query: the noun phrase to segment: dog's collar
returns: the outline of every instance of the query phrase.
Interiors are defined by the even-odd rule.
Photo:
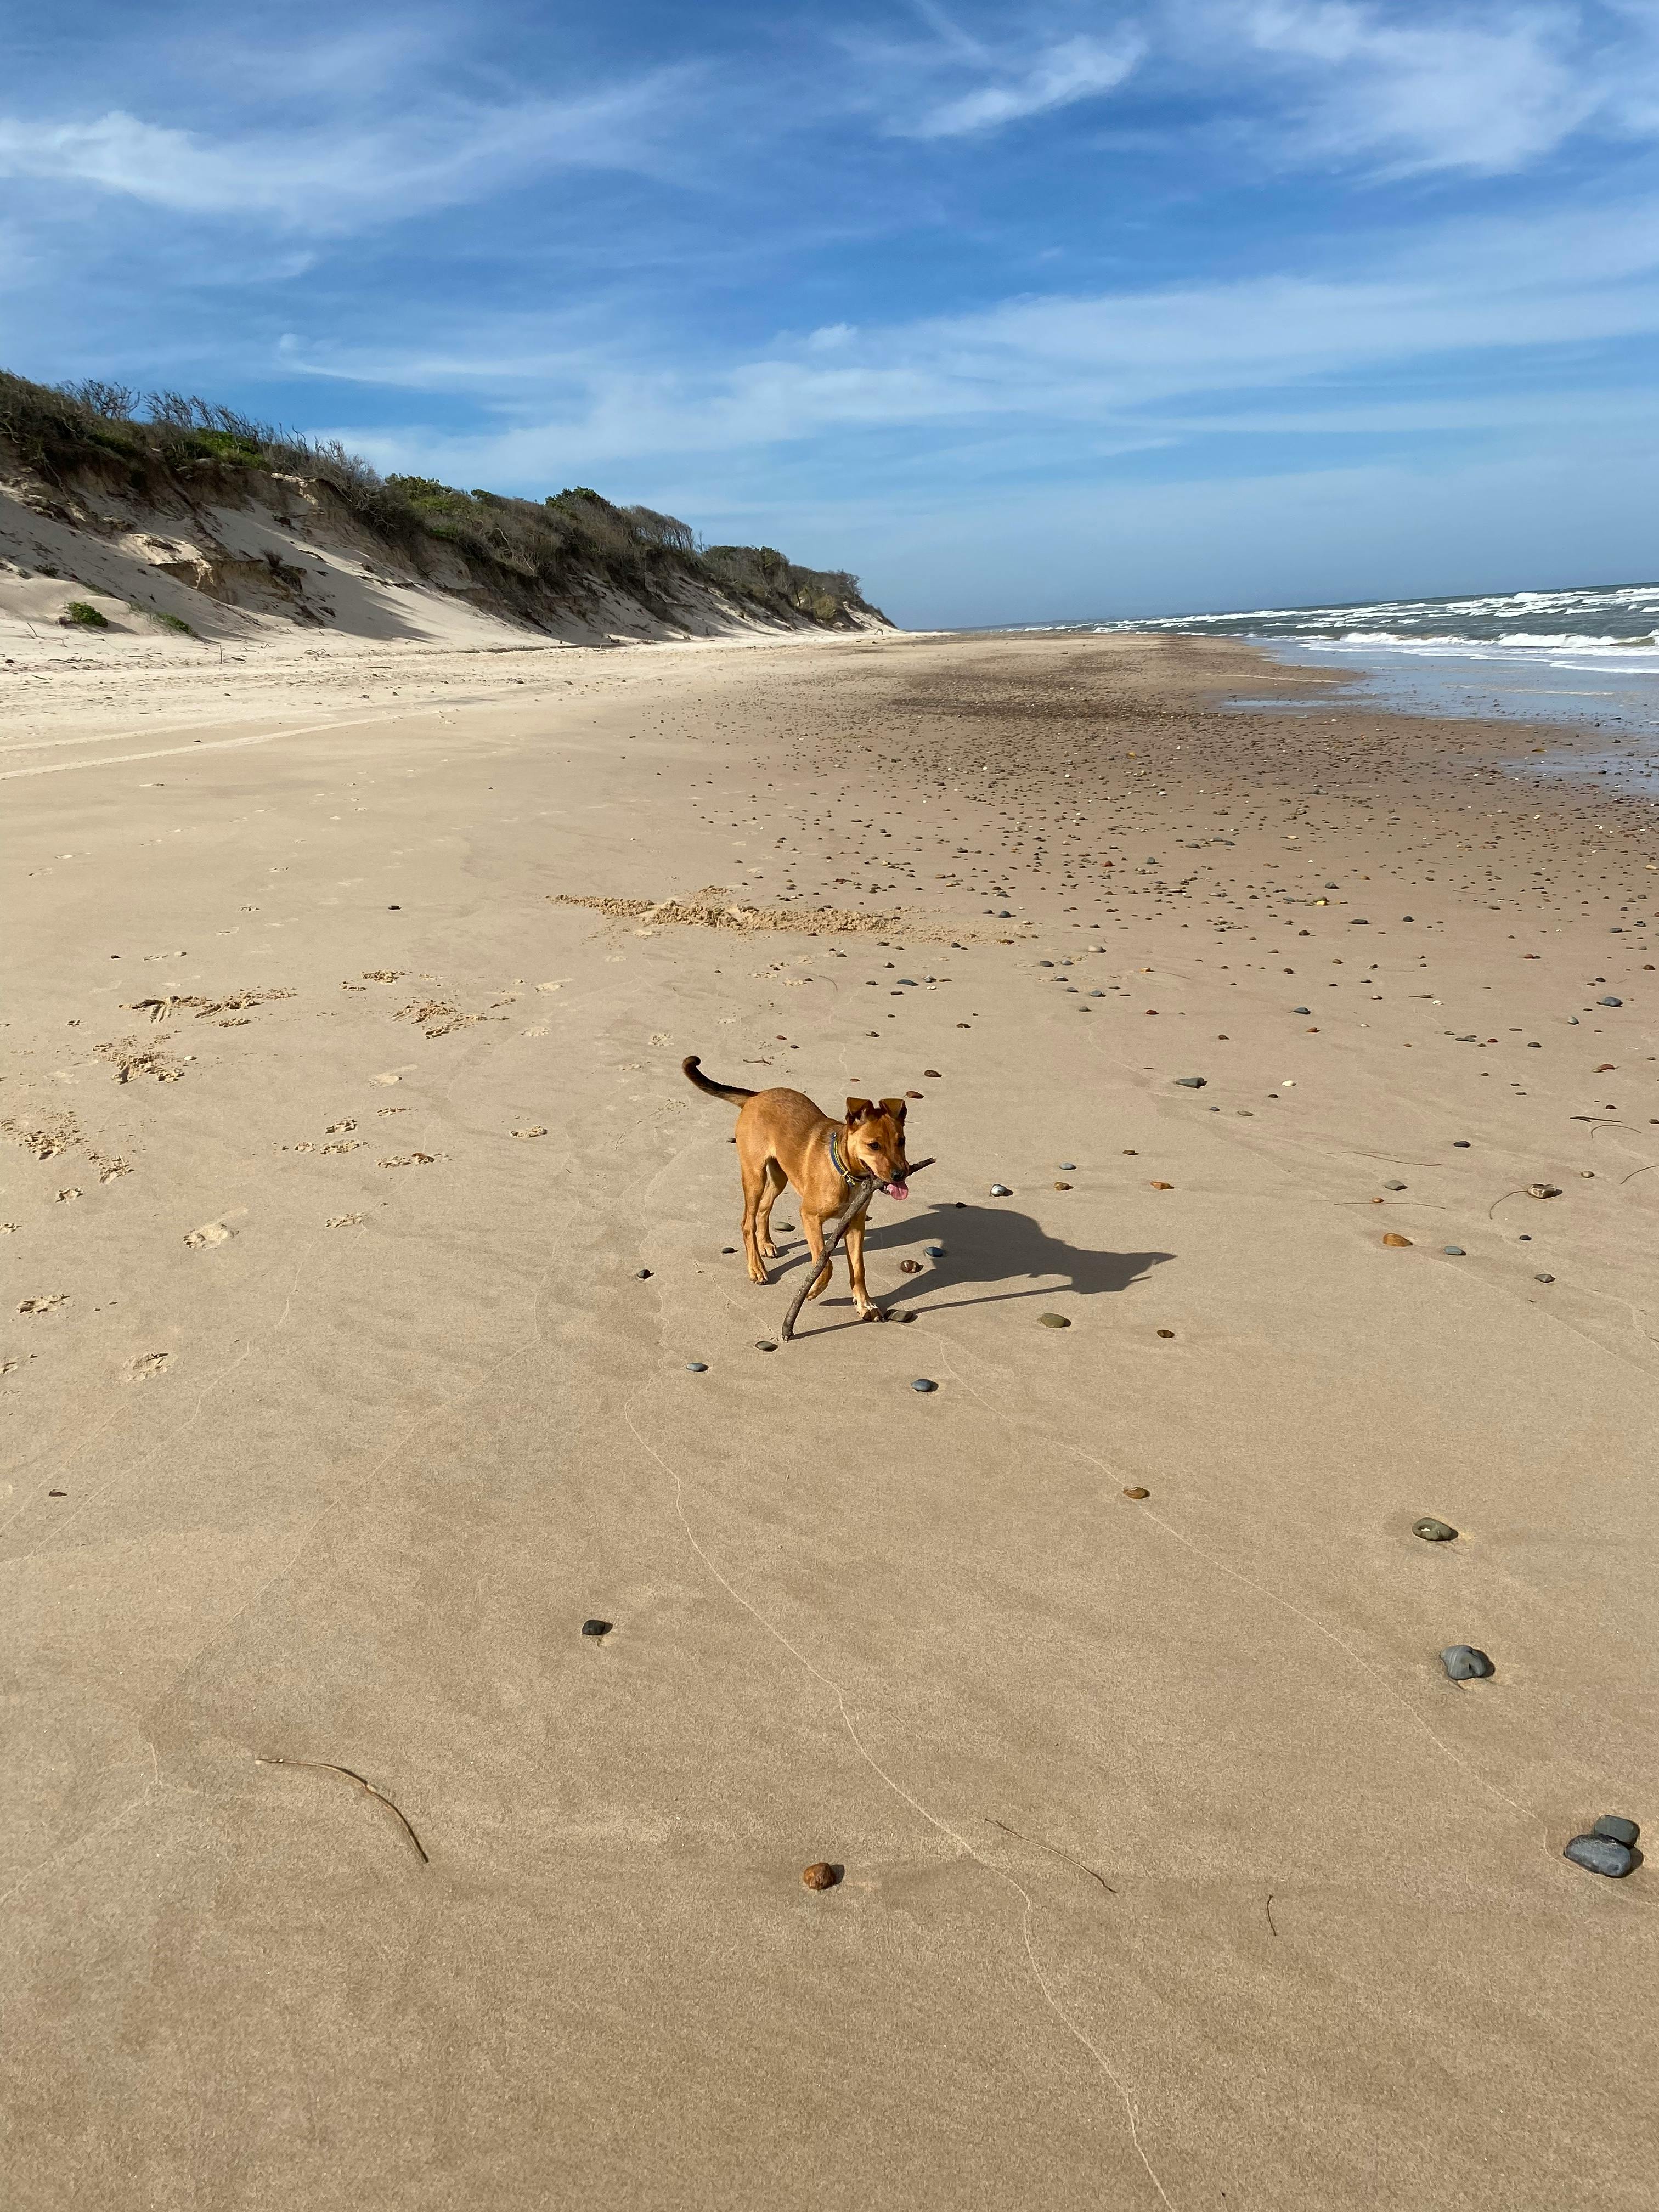
[[[851,1186],[861,1178],[850,1170],[842,1156],[839,1140],[840,1133],[832,1127],[830,1140],[832,1163],[847,1185]]]

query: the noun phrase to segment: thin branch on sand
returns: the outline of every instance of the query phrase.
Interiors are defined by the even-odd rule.
[[[1007,1824],[989,1816],[981,1816],[986,1819],[988,1824],[1008,1835],[1027,1841],[1060,1858],[1095,1881],[1109,1895],[1115,1896],[1118,1893],[1098,1873],[1072,1855],[1039,1838],[1029,1836]]]
[[[283,1767],[303,1771],[326,1772],[341,1776],[359,1787],[389,1809],[399,1823],[423,1864],[430,1864],[429,1856],[408,1818],[391,1798],[357,1772],[331,1762],[307,1761],[256,1754],[254,1762],[262,1765]]]

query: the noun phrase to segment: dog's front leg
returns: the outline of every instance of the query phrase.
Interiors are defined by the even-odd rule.
[[[829,1286],[832,1278],[832,1262],[825,1260],[822,1217],[807,1212],[803,1206],[802,1226],[817,1272],[807,1296],[810,1301],[818,1298]]]
[[[864,1262],[866,1218],[861,1211],[846,1230],[844,1238],[855,1304],[861,1321],[879,1318],[879,1311],[867,1294]]]

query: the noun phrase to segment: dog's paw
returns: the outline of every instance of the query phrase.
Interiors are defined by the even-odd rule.
[[[782,1256],[781,1248],[769,1242],[759,1248],[763,1257],[770,1259]]]

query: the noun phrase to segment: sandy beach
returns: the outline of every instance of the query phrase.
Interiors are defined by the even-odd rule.
[[[1294,2208],[1294,2212],[1637,2212],[1657,2167],[1655,1869],[1605,1881],[1561,1856],[1600,1814],[1658,1825],[1654,1380],[1659,1372],[1659,821],[1648,804],[1543,769],[1594,735],[1389,717],[1231,642],[881,635],[581,649],[331,644],[312,655],[17,647],[0,678],[8,992],[0,1068],[6,1761],[0,2094],[16,2212],[518,2208]],[[869,1283],[889,1324],[856,1323],[843,1266],[792,1344],[769,1352],[804,1261],[796,1208],[767,1288],[746,1279],[731,1114],[685,1084],[686,1054],[726,1083],[909,1099],[910,1151],[938,1163],[871,1215]],[[1443,1647],[1490,1653],[1489,1680],[1449,1680]]]

